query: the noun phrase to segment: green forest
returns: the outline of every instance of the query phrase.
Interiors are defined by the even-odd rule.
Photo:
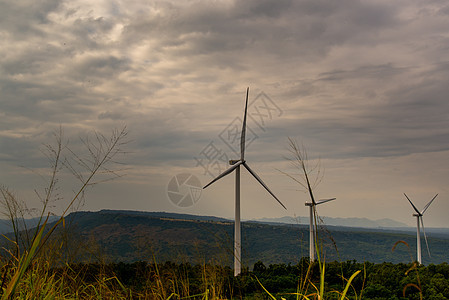
[[[99,278],[115,278],[110,291],[116,296],[126,293],[128,298],[163,299],[205,299],[209,297],[216,299],[298,299],[299,294],[315,297],[321,273],[318,262],[311,266],[305,257],[296,264],[271,264],[267,266],[260,261],[253,265],[251,272],[247,267],[240,276],[234,278],[232,268],[218,265],[164,262],[160,264],[146,262],[98,264],[75,264],[51,271],[63,276],[72,276],[85,285],[98,284]],[[449,265],[445,263],[437,265],[419,266],[413,263],[403,264],[381,263],[383,264],[348,262],[334,262],[325,264],[325,282],[324,291],[325,299],[339,299],[349,277],[357,271],[361,271],[354,279],[346,295],[348,299],[421,299],[449,299]],[[117,289],[121,284],[124,289]]]

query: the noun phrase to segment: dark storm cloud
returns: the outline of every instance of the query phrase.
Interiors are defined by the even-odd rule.
[[[167,5],[161,5],[159,13],[152,15],[140,15],[124,28],[125,40],[131,42],[140,42],[145,39],[156,41],[155,46],[157,50],[180,55],[201,55],[243,50],[244,58],[247,50],[251,49],[258,53],[271,53],[275,55],[313,55],[317,53],[326,53],[332,45],[341,44],[351,40],[362,40],[366,43],[375,43],[373,37],[384,28],[389,28],[397,23],[394,17],[397,9],[392,6],[369,4],[363,4],[358,1],[343,1],[336,3],[325,1],[237,1],[227,5],[220,5],[216,3],[199,3],[180,8]]]
[[[19,40],[37,35],[42,36],[42,32],[38,26],[51,22],[48,19],[48,14],[57,10],[61,3],[60,0],[26,1],[2,1],[0,4],[0,27],[2,32],[6,32],[10,35]]]
[[[288,125],[290,135],[301,135],[318,147],[320,152],[327,157],[340,157],[399,156],[409,154],[449,150],[449,120],[447,116],[449,109],[447,98],[449,88],[445,80],[449,74],[448,63],[429,66],[425,71],[413,68],[395,67],[393,65],[365,66],[352,70],[337,70],[320,74],[315,81],[299,82],[287,95],[292,98],[296,92],[301,99],[312,97],[312,103],[292,112],[298,117]],[[334,89],[328,85],[350,88],[347,92]],[[333,151],[325,149],[332,144]],[[294,123],[297,129],[293,129]]]

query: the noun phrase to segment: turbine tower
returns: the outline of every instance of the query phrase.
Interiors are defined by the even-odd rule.
[[[244,115],[240,143],[240,159],[236,160],[229,160],[231,167],[219,175],[209,183],[203,187],[203,190],[218,180],[231,173],[235,170],[235,216],[234,239],[234,276],[241,274],[241,235],[240,212],[240,166],[245,167],[248,171],[278,202],[282,207],[286,208],[282,203],[267,186],[262,180],[248,165],[245,160],[244,153],[245,155],[245,145],[246,123],[248,101],[249,87],[247,89]]]
[[[422,229],[423,231],[429,257],[430,257],[430,252],[427,239],[423,222],[423,218],[422,218],[424,213],[435,199],[438,195],[437,193],[426,205],[421,212],[420,212],[405,193],[404,194],[405,196],[412,206],[416,213],[412,215],[417,218],[417,260],[419,264],[422,264],[421,245],[420,229],[420,225],[422,225]]]
[[[314,210],[316,210],[316,206],[330,201],[336,200],[336,198],[327,199],[315,201],[313,197],[312,198],[312,202],[307,202],[306,201],[305,206],[309,206],[310,223],[309,224],[309,256],[310,262],[314,262],[316,258],[315,259],[316,249],[316,231],[315,231],[317,224],[316,225],[316,220],[314,216]]]

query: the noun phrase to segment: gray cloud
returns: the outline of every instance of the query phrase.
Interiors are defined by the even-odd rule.
[[[392,65],[368,66],[352,70],[341,70],[321,74],[317,80],[299,84],[287,95],[291,96],[296,92],[302,97],[313,97],[314,101],[295,113],[298,119],[294,122],[304,136],[320,145],[320,152],[333,157],[405,155],[411,153],[428,152],[448,150],[447,137],[449,133],[447,115],[449,108],[446,97],[449,91],[444,79],[447,75],[445,66],[440,64],[432,67],[432,71],[421,71],[408,68],[396,68]],[[338,86],[339,91],[329,87],[325,89],[318,87],[324,85]],[[332,152],[325,149],[329,143],[335,147]],[[301,115],[314,115],[315,117],[301,118]],[[340,89],[346,86],[348,94]]]
[[[48,0],[44,1],[37,2],[32,1],[8,2],[8,1],[0,3],[0,26],[3,32],[13,36],[16,40],[21,40],[37,35],[42,37],[42,32],[39,27],[44,24],[48,24],[50,22],[48,19],[48,14],[57,10],[61,2],[58,0]]]

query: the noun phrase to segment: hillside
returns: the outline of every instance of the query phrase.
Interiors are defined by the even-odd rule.
[[[17,224],[19,228],[19,230],[23,230],[26,228],[31,228],[36,227],[38,223],[40,218],[36,217],[35,218],[25,219],[23,221],[17,222]],[[4,234],[13,231],[13,227],[10,220],[6,219],[0,219],[0,234]],[[55,221],[59,219],[59,217],[55,216],[49,216],[49,222],[51,222]]]
[[[364,228],[390,228],[394,227],[396,228],[407,227],[406,224],[389,219],[385,218],[384,219],[372,220],[365,218],[342,218],[326,217],[322,217],[323,222],[328,225],[337,226],[342,226]],[[309,221],[309,217],[290,217],[286,216],[281,218],[264,218],[252,220],[254,221],[266,223],[277,223],[296,224],[300,224],[307,225]]]
[[[154,254],[158,261],[186,261],[197,263],[205,260],[230,265],[232,261],[233,223],[226,220],[212,217],[202,217],[161,213],[142,213],[122,211],[101,211],[97,212],[79,212],[70,214],[66,219],[66,223],[70,225],[72,235],[75,231],[82,239],[89,240],[102,250],[102,255],[109,260],[129,262],[140,260],[151,260]],[[324,243],[327,261],[341,260],[369,261],[374,263],[389,262],[410,262],[410,255],[415,253],[416,239],[414,234],[391,231],[382,231],[328,226],[327,229],[320,229],[320,235]],[[250,266],[261,259],[265,264],[280,263],[296,263],[302,256],[308,256],[308,227],[301,225],[271,225],[259,223],[244,222],[242,230],[243,264]],[[432,255],[431,259],[423,250],[423,260],[424,264],[446,262],[449,239],[428,237]],[[394,252],[390,251],[395,243],[402,240],[410,244],[410,251],[402,242]]]

